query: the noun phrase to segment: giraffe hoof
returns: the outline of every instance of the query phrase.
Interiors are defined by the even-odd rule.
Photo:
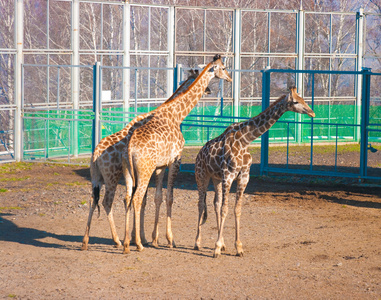
[[[130,253],[130,249],[128,248],[124,248],[123,253],[124,254],[129,254]]]
[[[213,255],[213,258],[218,258],[222,255],[220,253],[216,253],[216,251]]]
[[[114,248],[120,248],[122,245],[123,244],[119,242],[119,244],[114,244]]]
[[[171,242],[173,243],[168,243],[168,247],[171,248],[176,248],[176,245],[174,241]]]
[[[143,245],[139,245],[138,247],[137,245],[137,250],[140,252],[144,250],[144,249]]]
[[[158,241],[154,240],[155,241],[152,241],[151,245],[155,248],[159,248]]]
[[[236,256],[241,257],[243,257],[243,252],[238,252],[236,255]]]
[[[224,245],[220,248],[222,249],[220,250],[225,252],[226,250],[226,246]]]
[[[194,247],[194,251],[195,250],[199,251],[201,247],[199,245],[195,245]]]
[[[80,251],[81,249],[81,251],[85,251],[88,250],[87,244],[82,244]]]

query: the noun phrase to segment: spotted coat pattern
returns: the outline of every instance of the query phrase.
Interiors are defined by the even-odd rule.
[[[239,234],[240,221],[242,201],[242,197],[249,180],[250,167],[252,163],[252,157],[248,151],[248,147],[251,142],[269,130],[286,111],[293,111],[298,113],[307,114],[312,117],[315,116],[314,112],[296,92],[296,88],[292,87],[289,94],[281,97],[268,108],[260,114],[244,122],[233,124],[228,127],[222,134],[206,143],[200,151],[197,156],[195,164],[195,175],[198,188],[199,198],[199,203],[198,205],[199,213],[197,233],[195,244],[195,249],[200,249],[201,241],[201,225],[205,222],[207,217],[206,206],[206,194],[210,179],[212,179],[215,191],[214,206],[217,220],[218,236],[214,252],[214,257],[220,256],[222,250],[226,249],[223,238],[223,229],[228,210],[228,196],[232,184],[235,179],[237,180],[237,187],[235,209],[235,228],[236,232],[235,245],[238,256],[242,256],[243,252],[242,245]]]
[[[122,246],[117,234],[112,211],[112,206],[117,185],[123,173],[122,168],[122,152],[132,134],[135,130],[148,122],[154,115],[157,110],[136,116],[125,128],[113,134],[102,139],[96,147],[91,157],[90,168],[93,196],[94,200],[91,205],[81,250],[88,250],[89,233],[93,214],[98,205],[99,197],[99,192],[103,184],[105,184],[105,194],[102,204],[106,212],[110,226],[112,238],[116,246]],[[198,75],[198,70],[195,71],[191,70],[189,76],[166,102],[170,101],[189,88]],[[144,244],[146,242],[144,235],[144,219],[141,218],[142,222],[141,227],[141,233]],[[161,194],[161,188],[156,192]],[[144,215],[144,201],[142,212]],[[128,207],[125,202],[126,212]],[[207,92],[211,91],[207,87]]]
[[[196,79],[184,93],[160,106],[151,120],[134,131],[129,142],[122,155],[123,167],[123,171],[125,176],[127,189],[125,198],[132,202],[134,208],[135,222],[135,227],[138,228],[140,221],[140,212],[144,195],[145,195],[152,174],[156,168],[158,177],[157,185],[161,184],[165,168],[169,167],[166,202],[167,210],[166,235],[169,247],[175,246],[171,227],[171,221],[173,197],[173,188],[174,180],[178,172],[181,160],[181,155],[184,144],[184,139],[180,129],[180,124],[198,102],[203,94],[211,79],[216,77],[230,81],[232,81],[221,60],[220,56],[216,55],[211,63],[207,65]],[[158,225],[160,206],[162,201],[162,197],[155,197],[155,207],[156,205],[154,230],[152,234],[152,245],[158,246]],[[139,230],[136,230],[135,238],[135,242],[139,251],[143,250]],[[129,240],[125,239],[124,244],[124,253],[129,253]],[[126,225],[128,222],[128,218],[126,218]],[[130,187],[134,187],[134,192]]]

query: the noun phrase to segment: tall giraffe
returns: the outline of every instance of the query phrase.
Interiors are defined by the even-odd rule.
[[[233,180],[237,179],[237,188],[235,210],[235,229],[236,233],[235,242],[235,246],[238,256],[243,256],[243,251],[239,233],[242,199],[243,194],[249,180],[249,174],[252,158],[248,151],[248,147],[251,142],[269,130],[286,111],[292,111],[297,113],[306,114],[311,117],[316,117],[313,111],[297,93],[295,87],[291,87],[289,95],[283,95],[275,102],[263,112],[247,121],[230,125],[222,134],[206,143],[200,151],[197,156],[195,164],[195,174],[199,195],[199,200],[198,207],[199,211],[197,235],[195,242],[195,250],[200,249],[201,241],[201,225],[205,222],[207,217],[206,206],[206,197],[207,189],[210,179],[212,179],[215,191],[214,206],[217,220],[218,234],[218,238],[215,246],[214,257],[218,257],[225,248],[223,233],[224,222],[228,212],[228,197]]]
[[[180,125],[184,119],[195,106],[198,102],[212,78],[216,77],[231,82],[232,80],[229,75],[222,62],[220,55],[216,55],[211,63],[206,66],[201,73],[186,91],[159,107],[154,115],[149,122],[134,131],[122,155],[123,167],[127,187],[134,187],[133,193],[127,189],[126,195],[126,199],[132,200],[135,216],[135,228],[139,227],[140,212],[144,195],[145,195],[151,176],[155,169],[159,171],[157,185],[161,186],[163,181],[164,171],[167,166],[169,167],[166,200],[167,212],[166,235],[169,247],[174,247],[173,236],[171,226],[171,220],[173,197],[173,186],[175,177],[178,172],[181,160],[181,155],[185,141],[180,129]],[[152,235],[153,240],[152,245],[158,247],[158,225],[160,206],[162,201],[162,197],[155,197],[155,223]],[[136,229],[135,234],[135,241],[138,251],[144,250],[141,241],[140,232]],[[124,253],[129,253],[129,246],[128,233],[124,241]],[[126,218],[126,229],[127,231],[128,218]]]
[[[89,233],[93,214],[97,206],[99,211],[99,204],[100,190],[103,184],[105,184],[105,195],[102,203],[107,215],[111,230],[112,238],[116,246],[122,246],[117,234],[113,217],[112,206],[118,182],[123,174],[122,167],[122,151],[134,130],[146,123],[151,119],[155,111],[152,111],[147,113],[136,116],[128,125],[118,132],[115,133],[102,139],[96,147],[91,157],[90,168],[92,187],[92,193],[93,201],[90,209],[84,237],[83,240],[81,250],[88,250]],[[198,70],[190,70],[189,76],[166,102],[169,101],[186,90],[199,74]],[[142,218],[141,233],[143,237],[143,242],[146,243],[144,235],[144,219]],[[157,196],[162,193],[161,187],[157,191]],[[145,201],[141,212],[144,214]],[[209,87],[204,93],[210,93]],[[126,201],[125,208],[127,210]]]

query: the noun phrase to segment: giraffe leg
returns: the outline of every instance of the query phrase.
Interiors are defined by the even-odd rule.
[[[134,207],[135,221],[135,243],[137,247],[138,251],[142,251],[144,248],[141,241],[140,230],[141,229],[137,230],[140,226],[141,207],[149,182],[149,176],[148,179],[140,180],[139,181],[134,195],[132,201]]]
[[[106,189],[104,198],[102,204],[103,205],[107,215],[110,227],[113,240],[115,244],[115,247],[118,247],[122,245],[117,234],[114,221],[112,209],[112,206],[115,194],[117,184],[112,183],[114,184],[106,184]]]
[[[243,249],[242,244],[240,240],[240,220],[242,203],[244,190],[245,190],[249,180],[249,167],[246,171],[242,170],[240,175],[238,176],[237,181],[237,191],[236,195],[235,214],[235,224],[236,236],[235,245],[237,253],[237,256],[243,257]]]
[[[155,219],[154,228],[152,234],[152,245],[157,248],[158,246],[158,239],[159,235],[158,226],[159,221],[160,207],[162,203],[163,198],[162,193],[163,183],[163,179],[165,172],[165,168],[158,168],[155,173],[156,175],[156,184],[155,205]]]
[[[179,171],[180,166],[181,162],[181,158],[179,158],[169,166],[168,178],[167,191],[166,201],[167,209],[167,217],[166,236],[168,243],[168,247],[173,248],[171,247],[176,247],[173,237],[171,217],[172,215],[173,195],[174,181]]]
[[[231,185],[233,180],[229,179],[232,177],[224,176],[224,178],[222,182],[222,196],[221,217],[221,221],[219,230],[218,234],[218,238],[215,247],[214,255],[213,256],[214,258],[218,258],[221,254],[221,250],[224,244],[223,235],[223,231],[224,225],[228,211],[228,198]]]
[[[141,240],[143,245],[147,245],[148,243],[145,237],[144,223],[144,219],[145,211],[147,200],[147,190],[143,199],[141,211],[140,220],[140,230]]]
[[[199,200],[198,205],[198,209],[199,213],[198,218],[197,235],[196,236],[194,249],[196,250],[200,250],[201,246],[201,226],[206,220],[206,201],[207,189],[209,184],[210,178],[205,178],[206,174],[197,174],[196,172],[196,179],[198,188]]]
[[[126,195],[124,199],[125,211],[125,234],[123,244],[123,254],[128,254],[130,251],[129,247],[130,241],[128,232],[129,228],[129,213],[131,209],[131,205],[132,185],[132,180],[130,176],[125,174],[126,188]]]
[[[91,204],[90,209],[87,224],[84,237],[83,240],[81,250],[87,250],[88,248],[89,237],[89,233],[91,225],[91,221],[92,219],[93,213],[98,205],[98,203],[96,200],[92,200],[92,206]]]
[[[219,234],[221,223],[221,217],[222,197],[222,181],[217,179],[213,179],[213,182],[215,191],[214,206],[215,210],[216,218],[218,233]],[[227,249],[226,248],[223,237],[222,238],[222,242],[221,251],[225,251]]]

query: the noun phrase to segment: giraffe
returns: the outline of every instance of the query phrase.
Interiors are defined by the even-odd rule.
[[[159,107],[151,120],[134,131],[129,141],[122,154],[123,170],[127,187],[133,187],[133,190],[127,188],[126,198],[133,203],[135,218],[135,227],[138,228],[142,201],[147,189],[152,173],[156,168],[158,171],[158,180],[157,185],[161,187],[165,168],[169,167],[166,200],[167,211],[166,234],[169,247],[175,247],[171,226],[171,221],[173,197],[173,190],[174,180],[178,172],[181,161],[181,154],[185,141],[180,129],[180,124],[198,102],[212,78],[216,77],[231,82],[232,80],[222,62],[220,55],[216,55],[186,91]],[[155,220],[154,229],[152,235],[152,245],[158,248],[158,225],[160,206],[162,201],[162,197],[155,197]],[[141,241],[139,230],[135,230],[135,241],[138,251],[142,251],[144,248]],[[129,253],[129,244],[128,235],[126,232],[126,238],[123,245],[124,249],[123,253]],[[128,224],[128,218],[126,218],[126,224]]]
[[[88,247],[89,235],[92,217],[97,206],[99,215],[100,212],[99,204],[100,190],[103,184],[105,184],[105,194],[102,204],[106,212],[110,226],[112,237],[116,247],[122,245],[117,234],[113,217],[112,206],[117,185],[123,173],[122,168],[122,151],[133,131],[137,128],[148,122],[152,118],[154,111],[136,116],[128,125],[118,132],[115,133],[102,139],[96,147],[91,157],[90,168],[92,187],[92,193],[93,201],[90,209],[84,237],[83,240],[81,250],[87,250]],[[180,86],[175,92],[167,101],[169,101],[187,89],[199,74],[198,70],[190,70],[189,76]],[[143,242],[146,243],[144,235],[144,219],[142,218],[141,231],[142,229]],[[210,93],[208,86],[204,93]],[[144,214],[145,201],[141,212]],[[157,194],[161,194],[161,190],[157,190]],[[127,212],[126,201],[125,208]]]
[[[218,232],[218,237],[213,256],[218,258],[221,254],[221,251],[226,249],[223,237],[223,230],[224,224],[228,211],[228,198],[231,186],[234,180],[237,179],[237,187],[235,209],[235,246],[238,256],[243,256],[243,250],[239,232],[242,200],[242,197],[249,180],[249,174],[252,158],[248,150],[250,143],[270,129],[283,114],[287,111],[292,111],[297,113],[306,114],[311,117],[315,117],[313,110],[305,103],[304,99],[297,94],[295,87],[291,87],[288,95],[284,95],[279,98],[264,111],[258,115],[244,122],[232,124],[219,136],[206,143],[199,152],[196,158],[195,167],[195,175],[198,188],[199,197],[198,208],[199,212],[197,233],[195,241],[195,250],[199,250],[201,245],[201,225],[207,220],[206,201],[207,188],[211,178],[214,185],[215,194],[214,201],[214,207],[216,215]]]

